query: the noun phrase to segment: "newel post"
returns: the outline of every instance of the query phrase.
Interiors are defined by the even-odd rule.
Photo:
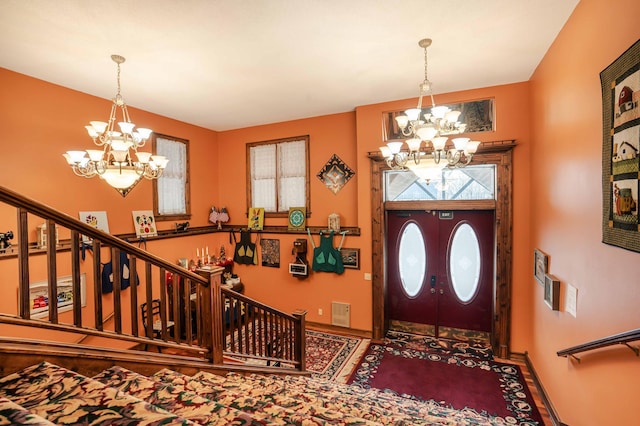
[[[306,334],[305,330],[306,326],[306,318],[307,310],[297,310],[292,313],[292,316],[296,319],[295,326],[295,357],[296,361],[299,361],[299,371],[306,371]]]
[[[209,317],[203,318],[203,328],[210,327],[207,333],[212,339],[208,341],[211,354],[211,360],[213,364],[223,364],[223,336],[222,315],[221,276],[224,269],[221,267],[210,270],[198,270],[197,273],[202,276],[208,278],[209,282],[208,291],[209,295],[208,299],[208,309],[205,309]],[[207,303],[205,300],[205,306]]]

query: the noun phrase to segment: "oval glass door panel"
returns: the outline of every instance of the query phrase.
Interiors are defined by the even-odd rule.
[[[403,288],[409,297],[415,297],[420,291],[423,285],[426,271],[427,257],[424,238],[420,228],[417,224],[412,222],[407,225],[401,233],[398,254],[399,274]]]
[[[451,282],[456,296],[463,302],[469,302],[475,295],[478,289],[479,283],[481,262],[479,241],[475,231],[469,224],[465,223],[455,229],[449,252],[449,269],[451,277]]]

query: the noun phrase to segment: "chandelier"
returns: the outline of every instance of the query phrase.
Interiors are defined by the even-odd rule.
[[[108,122],[98,121],[92,121],[85,127],[96,146],[102,149],[95,149],[68,151],[63,155],[75,174],[82,177],[91,178],[97,175],[104,180],[124,197],[132,190],[142,177],[149,179],[156,179],[160,177],[168,162],[164,156],[154,155],[150,153],[137,150],[144,146],[150,137],[152,130],[145,128],[138,128],[134,130],[135,126],[130,119],[127,107],[120,93],[120,64],[126,61],[124,57],[112,54],[111,58],[117,65],[117,94],[112,100],[111,110]],[[117,111],[121,111],[122,121],[118,121],[118,131],[115,127]]]
[[[465,137],[452,138],[453,147],[447,148],[448,135],[464,133],[466,125],[457,120],[462,112],[453,110],[446,106],[436,106],[432,91],[432,84],[428,78],[428,62],[427,49],[432,43],[432,39],[423,39],[417,44],[424,49],[424,81],[419,85],[420,91],[417,107],[407,110],[402,114],[395,117],[397,124],[406,140],[391,140],[384,146],[380,147],[381,152],[390,168],[397,170],[407,169],[419,164],[422,157],[431,157],[434,163],[442,167],[463,167],[469,164],[480,143]],[[422,106],[425,95],[431,99],[431,108],[424,112]],[[387,133],[383,123],[383,140],[387,140]],[[431,145],[431,150],[422,150],[423,140],[427,149]],[[403,151],[405,142],[408,149]]]

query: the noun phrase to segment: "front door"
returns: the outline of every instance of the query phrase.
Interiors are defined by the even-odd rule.
[[[387,221],[387,316],[388,320],[429,326],[437,336],[442,327],[491,333],[492,323],[494,276],[494,231],[495,223],[493,211],[389,211]]]

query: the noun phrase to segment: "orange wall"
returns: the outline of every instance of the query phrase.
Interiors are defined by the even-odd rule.
[[[290,276],[287,269],[294,240],[305,235],[262,234],[263,238],[279,238],[281,246],[281,268],[236,265],[235,270],[245,284],[246,294],[288,312],[298,309],[307,309],[309,321],[330,323],[331,301],[351,303],[352,328],[371,331],[371,281],[365,280],[365,273],[371,272],[371,220],[369,162],[366,152],[376,150],[380,143],[380,119],[384,111],[404,109],[415,104],[415,100],[405,100],[359,107],[356,111],[217,133],[148,113],[132,109],[131,114],[135,122],[146,125],[159,132],[190,140],[191,179],[193,226],[207,225],[207,214],[211,205],[228,207],[232,225],[246,226],[246,143],[310,134],[311,206],[310,226],[326,226],[329,214],[335,212],[341,215],[341,226],[359,226],[362,236],[347,236],[343,246],[361,249],[360,270],[348,269],[344,274],[314,273],[304,281]],[[91,143],[82,126],[91,119],[106,115],[109,105],[107,101],[4,70],[0,70],[4,88],[0,100],[7,137],[17,143],[4,151],[7,167],[0,172],[0,184],[58,208],[75,217],[80,210],[107,210],[111,233],[133,232],[131,210],[151,209],[151,183],[143,182],[125,199],[98,180],[80,179],[72,174],[60,154],[69,148],[87,148]],[[515,350],[526,350],[529,338],[528,319],[529,313],[525,289],[521,284],[529,276],[528,227],[528,84],[521,83],[436,96],[439,103],[454,102],[492,97],[496,99],[497,131],[480,135],[481,140],[517,139],[518,146],[515,150],[515,208],[514,239],[519,242],[514,250],[514,297],[512,345]],[[233,249],[228,233],[149,242],[147,250],[171,260],[181,257],[193,257],[195,247],[209,246],[214,254],[222,244],[230,255]],[[357,173],[341,191],[334,194],[315,176],[334,153]],[[22,158],[36,149],[42,150],[35,167],[45,179],[34,177],[21,171]],[[15,223],[15,213],[0,209],[4,224]],[[0,274],[15,274],[8,261],[0,269]],[[266,225],[286,225],[286,219],[268,219]],[[45,272],[39,269],[33,278],[41,279]],[[172,228],[173,222],[161,224],[161,229]]]
[[[365,229],[370,226],[368,222],[360,222],[358,216],[358,183],[362,180],[368,181],[368,176],[357,171],[355,113],[343,113],[224,132],[219,133],[218,169],[220,204],[228,207],[231,218],[230,223],[246,227],[246,147],[247,143],[309,134],[310,140],[310,182],[311,216],[306,220],[309,226],[327,227],[329,214],[339,213],[341,226],[358,226]],[[291,252],[295,238],[309,239],[306,234],[291,235],[263,234],[262,238],[280,239],[281,268],[273,268],[249,265],[235,265],[234,270],[245,284],[245,294],[286,312],[298,309],[308,310],[307,320],[330,324],[331,301],[351,303],[351,326],[356,329],[371,330],[371,292],[369,283],[363,279],[365,269],[348,269],[341,275],[323,272],[312,272],[307,279],[298,279],[288,274],[288,264],[293,260]],[[334,153],[356,173],[338,193],[334,194],[316,176]],[[343,247],[360,248],[362,259],[370,255],[370,245],[365,245],[362,238],[357,236],[346,236]],[[265,218],[265,225],[287,226],[287,218]],[[222,242],[228,243],[229,235],[220,236]],[[314,244],[319,245],[319,235],[313,235]],[[338,246],[340,238],[335,236],[334,245]],[[312,246],[308,242],[308,249],[312,252]],[[306,259],[313,260],[310,253]]]
[[[570,425],[638,424],[637,410],[632,408],[640,394],[640,365],[636,356],[628,349],[616,347],[585,355],[581,364],[555,356],[556,351],[595,339],[637,328],[640,322],[640,280],[640,254],[603,244],[601,238],[602,187],[601,183],[602,133],[602,102],[599,73],[611,63],[640,37],[640,3],[636,0],[582,0],[531,78],[532,120],[531,167],[531,252],[535,246],[549,254],[550,272],[561,280],[561,294],[568,283],[578,288],[577,318],[565,312],[561,296],[561,311],[553,312],[543,302],[543,289],[529,276],[526,281],[533,299],[531,315],[533,338],[529,345],[530,357],[562,419]]]
[[[152,183],[143,180],[125,199],[98,178],[86,179],[76,177],[66,164],[62,153],[70,149],[87,149],[93,144],[83,127],[92,119],[107,119],[111,107],[110,101],[91,96],[0,68],[0,116],[2,164],[0,168],[0,185],[25,195],[77,218],[79,211],[90,210],[107,211],[110,232],[114,234],[133,233],[134,229],[131,211],[152,209]],[[209,225],[207,220],[210,207],[218,198],[218,176],[211,165],[217,162],[217,133],[192,125],[131,108],[130,114],[134,122],[164,134],[180,137],[190,141],[192,227]],[[195,248],[215,244],[211,236],[202,236],[149,242],[148,251],[172,261],[185,257],[195,256]],[[16,312],[18,271],[15,258],[0,260],[0,291],[5,297],[0,298],[0,312]],[[15,209],[2,204],[0,208],[0,232],[17,231]],[[33,256],[30,263],[30,282],[38,282],[46,279],[46,256]],[[69,253],[61,253],[58,257],[58,276],[70,275]],[[88,284],[85,314],[90,322],[93,317],[93,288]],[[36,226],[42,223],[42,219],[29,217],[30,241],[36,241]],[[175,222],[159,222],[159,229],[172,229]],[[105,316],[114,310],[106,296],[104,311]],[[68,238],[68,233],[61,232],[60,238]],[[110,258],[103,256],[103,262]]]

